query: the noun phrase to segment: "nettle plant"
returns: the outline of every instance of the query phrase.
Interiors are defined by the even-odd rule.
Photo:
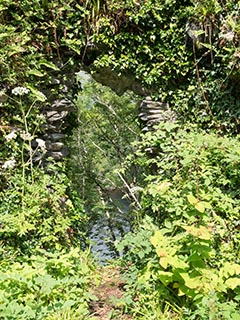
[[[238,137],[223,137],[211,132],[207,133],[190,124],[183,127],[176,123],[166,123],[160,125],[155,132],[145,134],[137,152],[138,157],[138,163],[151,169],[152,174],[147,176],[146,183],[142,196],[143,213],[152,217],[155,227],[151,227],[152,234],[149,238],[149,242],[152,247],[152,254],[143,255],[139,267],[140,272],[139,283],[144,284],[158,295],[159,299],[163,299],[179,305],[200,305],[215,297],[211,312],[216,311],[214,303],[229,303],[236,307],[240,297],[240,262],[239,214],[240,142]],[[136,246],[132,238],[128,243],[126,239],[124,245],[129,245],[131,259],[139,253],[134,252]],[[237,319],[237,311],[229,307],[226,312],[231,312],[223,319]],[[154,157],[150,157],[149,150],[154,151]],[[138,244],[142,242],[138,240]]]

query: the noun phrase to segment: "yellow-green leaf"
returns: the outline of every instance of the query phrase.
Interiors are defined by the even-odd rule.
[[[47,99],[45,95],[40,91],[33,87],[29,85],[28,86],[28,87],[31,91],[34,96],[35,96],[36,100],[38,100],[42,102],[43,102]]]
[[[211,238],[211,234],[207,228],[203,226],[198,227],[190,226],[184,226],[183,228],[190,234],[201,239],[206,240],[210,240]]]
[[[160,260],[160,265],[165,269],[167,269],[168,265],[168,260],[169,262],[168,257],[161,257]]]
[[[45,74],[40,71],[36,69],[33,69],[29,71],[28,74],[30,75],[34,75],[39,77],[43,77]]]
[[[195,207],[199,212],[204,213],[205,209],[205,207],[204,202],[199,201],[201,202],[196,203]]]
[[[192,205],[196,205],[198,203],[198,199],[197,198],[192,195],[194,194],[191,194],[187,195],[188,202]]]
[[[237,277],[233,278],[230,278],[225,281],[225,285],[231,289],[233,290],[237,287],[240,286],[240,278],[236,278]]]
[[[168,190],[171,185],[171,183],[167,181],[163,181],[162,183],[156,185],[156,189],[158,192],[159,193],[164,193]]]
[[[163,245],[165,242],[164,236],[163,236],[161,231],[159,230],[157,230],[154,235],[150,238],[150,240],[153,246],[156,247],[161,244]]]

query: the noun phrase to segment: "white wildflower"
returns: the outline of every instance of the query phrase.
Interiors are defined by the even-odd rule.
[[[5,162],[2,166],[3,169],[13,169],[14,168],[16,164],[16,160],[12,159],[13,160],[9,160]]]
[[[36,141],[38,145],[39,148],[43,151],[45,151],[46,147],[46,144],[44,140],[40,139],[36,139]]]
[[[25,141],[30,141],[34,138],[29,134],[31,133],[25,132],[24,131],[20,133],[20,137]]]
[[[8,142],[16,138],[17,136],[16,132],[14,131],[12,131],[12,132],[6,135],[5,138],[7,142]]]
[[[14,87],[16,88],[12,89],[12,94],[21,96],[25,94],[27,94],[31,91],[25,87]]]

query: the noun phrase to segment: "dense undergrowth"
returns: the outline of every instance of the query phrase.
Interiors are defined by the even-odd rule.
[[[119,262],[126,277],[125,294],[119,304],[135,319],[163,319],[238,320],[240,296],[239,180],[240,176],[239,104],[239,1],[219,1],[215,0],[195,1],[158,0],[90,1],[25,1],[1,0],[0,5],[0,134],[0,256],[0,319],[92,319],[89,306],[95,298],[91,289],[98,280],[95,264],[86,246],[85,232],[88,221],[84,204],[102,212],[107,208],[101,195],[111,187],[124,187],[133,203],[133,230],[115,245],[125,253]],[[55,73],[81,64],[91,65],[90,70],[109,68],[119,75],[132,75],[152,98],[167,102],[176,113],[176,122],[161,124],[152,131],[140,136],[136,116],[136,98],[129,93],[120,98],[92,83],[78,96],[80,127],[71,139],[74,158],[66,163],[46,159],[46,146],[43,140],[45,120],[41,113],[51,104],[53,96],[64,95],[62,88],[53,86]]]
[[[208,133],[190,124],[185,128],[178,124],[167,123],[162,125],[153,133],[145,135],[138,148],[138,155],[137,162],[141,165],[154,168],[154,173],[146,177],[146,184],[143,189],[142,196],[142,225],[138,227],[135,233],[126,235],[124,240],[119,245],[120,250],[128,246],[126,262],[130,264],[129,273],[129,286],[126,298],[129,304],[129,308],[133,307],[136,315],[141,314],[142,306],[145,305],[145,312],[150,315],[152,319],[161,319],[161,312],[170,306],[178,311],[182,319],[239,319],[240,278],[239,258],[240,250],[239,225],[239,161],[240,149],[239,138],[222,137],[213,132]],[[151,159],[147,158],[144,149],[154,147],[158,155]],[[135,304],[136,295],[138,291],[137,302]]]

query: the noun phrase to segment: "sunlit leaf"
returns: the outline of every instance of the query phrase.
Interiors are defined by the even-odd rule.
[[[33,69],[29,71],[28,72],[29,75],[34,75],[39,77],[43,77],[45,74],[40,71],[36,69]]]
[[[160,260],[160,265],[165,269],[167,269],[169,260],[168,257],[161,257]]]
[[[192,205],[196,205],[198,203],[198,199],[197,198],[192,195],[194,194],[191,194],[187,195],[188,202]]]
[[[231,289],[233,290],[237,287],[240,286],[240,278],[236,278],[237,277],[233,278],[230,278],[225,281],[225,285]]]

